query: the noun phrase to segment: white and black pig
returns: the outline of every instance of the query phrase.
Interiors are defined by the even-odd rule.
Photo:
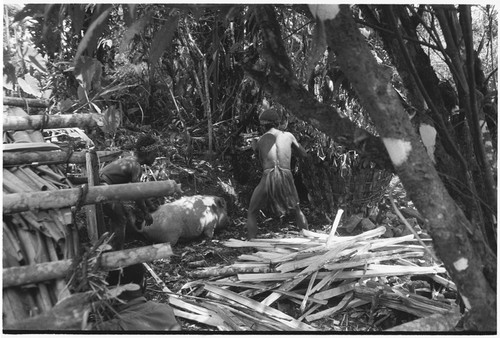
[[[144,226],[140,229],[135,229],[149,241],[155,243],[161,243],[168,242],[173,246],[180,240],[194,239],[203,235],[209,238],[213,237],[215,229],[219,230],[224,227],[229,223],[229,219],[227,215],[227,208],[225,200],[221,197],[204,195],[196,195],[192,196],[187,196],[173,202],[161,205],[156,211],[152,212],[153,222],[150,226]]]

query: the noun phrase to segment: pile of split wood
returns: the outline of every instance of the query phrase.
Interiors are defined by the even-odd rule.
[[[389,286],[386,278],[393,276],[427,275],[445,288],[456,290],[452,282],[442,276],[447,274],[444,268],[435,263],[429,263],[427,251],[412,235],[395,238],[379,238],[385,231],[384,226],[355,236],[336,237],[334,228],[330,235],[304,230],[300,237],[244,241],[231,239],[223,243],[227,247],[241,248],[245,247],[256,248],[256,253],[239,255],[239,261],[228,266],[212,267],[193,271],[190,276],[198,279],[183,286],[182,295],[172,295],[169,300],[177,316],[215,327],[220,330],[289,330],[296,331],[320,329],[317,320],[333,316],[341,311],[376,301],[378,305],[407,312],[418,317],[426,317],[437,314],[445,315],[456,310],[451,301],[446,299],[431,299],[410,292],[400,283]],[[341,330],[340,322],[330,330]],[[285,303],[294,305],[286,307]]]

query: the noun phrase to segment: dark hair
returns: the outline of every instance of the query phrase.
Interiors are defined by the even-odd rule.
[[[139,285],[141,288],[141,292],[143,292],[145,288],[145,268],[142,263],[126,266],[121,270],[114,270],[110,271],[108,276],[107,281],[110,286],[122,285],[132,283]]]
[[[143,135],[138,138],[138,139],[135,147],[137,152],[144,152],[147,147],[153,145],[156,143],[156,139],[150,135]]]
[[[274,128],[278,128],[280,124],[279,121],[275,121],[271,122],[272,121],[266,121],[266,123],[262,123],[261,121],[261,126],[265,127],[267,129]]]

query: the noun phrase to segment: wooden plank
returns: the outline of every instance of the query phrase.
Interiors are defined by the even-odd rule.
[[[290,290],[301,282],[310,274],[318,270],[326,263],[332,259],[338,256],[340,252],[350,246],[356,239],[352,239],[345,242],[339,243],[333,248],[329,251],[322,255],[317,258],[315,262],[313,262],[293,278],[285,282],[279,289],[287,291]],[[268,305],[272,304],[275,301],[280,298],[280,294],[275,292],[262,301],[263,304]]]
[[[358,283],[357,281],[351,283],[343,284],[337,287],[327,290],[316,293],[314,295],[315,298],[324,300],[332,298],[354,290],[354,286]]]
[[[344,211],[344,210],[339,208],[338,210],[329,235],[327,239],[326,244],[327,249],[330,249],[334,243],[335,234],[338,226],[340,222],[341,217]]]
[[[336,278],[341,279],[353,278],[390,276],[407,275],[421,275],[441,273],[445,273],[446,271],[444,267],[404,267],[400,266],[393,269],[385,269],[388,265],[376,269],[368,267],[368,270],[341,271]],[[243,282],[268,281],[268,282],[275,281],[283,281],[294,278],[298,275],[296,272],[290,272],[288,273],[273,273],[239,274],[237,275],[239,280]],[[332,272],[324,272],[320,271],[318,274],[318,278],[323,278]]]
[[[389,255],[385,255],[377,257],[375,255],[368,258],[363,258],[359,259],[355,256],[353,259],[346,262],[325,264],[324,268],[330,270],[336,270],[356,267],[361,266],[368,264],[391,260],[395,260],[398,258],[421,257],[425,254],[422,252],[410,252],[408,253],[397,254]]]

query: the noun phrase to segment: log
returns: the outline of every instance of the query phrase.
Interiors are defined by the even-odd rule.
[[[199,279],[211,277],[221,277],[235,275],[241,273],[262,273],[275,272],[268,264],[249,264],[246,266],[238,266],[234,264],[229,266],[223,267],[212,267],[201,270],[196,270],[188,273],[189,277]]]
[[[4,97],[3,100],[3,105],[8,106],[26,107],[39,108],[47,108],[51,105],[49,100],[41,99],[24,98],[14,97]]]
[[[73,260],[62,260],[56,261],[24,266],[5,268],[3,270],[3,288],[5,288],[33,283],[37,283],[53,279],[64,278],[71,270]],[[100,267],[106,271],[120,268],[135,264],[167,258],[174,254],[169,243],[157,244],[149,246],[129,249],[121,251],[110,252],[102,254],[100,262]]]
[[[95,127],[104,125],[102,114],[65,114],[61,115],[49,115],[5,116],[3,118],[3,131],[12,130],[27,130],[50,129],[76,127],[84,128],[87,127]]]
[[[178,192],[182,192],[179,184],[172,180],[161,181],[123,184],[89,187],[86,196],[84,196],[83,188],[65,189],[53,191],[48,191],[25,193],[3,194],[3,214],[32,210],[54,209],[75,206],[79,203],[84,205],[117,200],[138,200],[153,197],[159,197],[169,195]]]
[[[86,152],[75,152],[71,154],[67,151],[51,151],[29,152],[3,152],[3,167],[23,165],[33,165],[35,166],[47,164],[56,164],[67,163],[82,164],[86,162]],[[120,151],[97,151],[97,155],[101,163],[113,160],[123,153]]]

